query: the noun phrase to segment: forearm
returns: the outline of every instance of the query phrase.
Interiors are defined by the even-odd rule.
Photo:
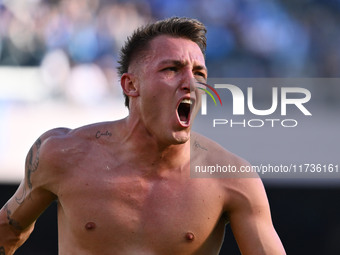
[[[34,226],[34,224],[23,230],[20,230],[11,225],[11,223],[9,219],[6,211],[6,207],[5,207],[0,210],[0,255],[11,255],[26,241],[33,230]]]

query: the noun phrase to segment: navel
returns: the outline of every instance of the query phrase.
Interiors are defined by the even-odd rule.
[[[194,240],[195,236],[192,232],[187,232],[185,236],[185,239],[190,242]]]
[[[88,230],[94,230],[96,228],[96,224],[93,222],[88,222],[87,224],[86,222],[85,229]]]

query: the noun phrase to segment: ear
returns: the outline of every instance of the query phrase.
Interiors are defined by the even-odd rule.
[[[124,92],[127,96],[135,97],[139,96],[139,91],[136,85],[136,80],[133,74],[129,73],[124,73],[121,77],[121,86]]]

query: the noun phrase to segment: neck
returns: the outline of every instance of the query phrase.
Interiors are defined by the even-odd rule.
[[[157,171],[181,169],[190,162],[190,140],[182,144],[173,144],[162,141],[160,138],[156,137],[147,130],[139,119],[128,117],[124,120],[122,142],[129,153],[129,158],[130,162],[135,163],[143,169],[154,169]]]

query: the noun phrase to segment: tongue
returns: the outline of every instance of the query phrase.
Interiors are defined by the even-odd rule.
[[[187,122],[187,117],[185,113],[185,111],[181,110],[179,110],[179,116],[180,120],[185,122],[186,120]]]

